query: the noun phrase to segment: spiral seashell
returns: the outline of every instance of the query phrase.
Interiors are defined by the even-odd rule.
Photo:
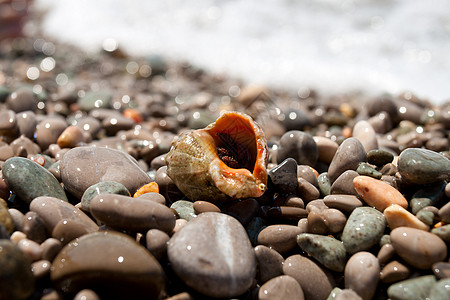
[[[225,112],[213,123],[203,129],[185,132],[175,141],[166,157],[167,173],[181,191],[191,200],[202,200],[214,202],[222,202],[231,198],[260,197],[267,188],[267,172],[266,168],[268,157],[268,150],[264,134],[259,126],[248,115],[237,112]]]

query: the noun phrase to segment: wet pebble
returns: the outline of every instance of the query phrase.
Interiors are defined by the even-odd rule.
[[[376,167],[381,167],[393,161],[394,157],[392,153],[388,151],[380,149],[374,149],[376,150],[371,150],[367,152],[367,159],[369,164],[372,164],[378,166]]]
[[[45,226],[42,220],[37,213],[32,211],[28,211],[25,215],[24,217],[23,226],[23,232],[28,236],[26,237],[40,244],[41,243],[47,238],[47,234]]]
[[[167,246],[168,242],[170,239],[169,235],[165,232],[158,229],[150,229],[146,234],[146,247],[149,251],[156,259],[160,260],[164,258],[166,256],[167,252]]]
[[[339,145],[335,142],[328,138],[319,136],[313,136],[314,140],[316,143],[318,150],[318,160],[326,163],[330,163],[339,147]]]
[[[187,285],[209,297],[234,297],[242,294],[251,286],[256,272],[256,261],[254,251],[249,241],[245,230],[240,223],[233,218],[223,214],[210,212],[201,214],[189,222],[171,238],[168,248],[168,258],[175,272]]]
[[[86,189],[81,198],[81,207],[84,211],[89,212],[90,210],[90,203],[92,199],[96,196],[100,194],[115,194],[127,196],[131,196],[127,188],[122,184],[118,182],[112,181],[104,181],[95,184]]]
[[[356,171],[350,170],[343,172],[333,183],[330,190],[330,194],[336,194],[357,195],[357,193],[353,185],[353,179],[359,175]]]
[[[386,208],[383,213],[390,228],[392,230],[398,227],[402,227],[402,226],[414,228],[426,231],[429,231],[429,226],[421,221],[414,215],[402,207],[396,204],[392,204],[392,205]]]
[[[41,149],[44,150],[48,148],[51,144],[55,144],[62,132],[66,129],[67,125],[66,121],[64,119],[56,117],[49,117],[39,123],[36,128],[36,140]]]
[[[284,258],[276,251],[266,246],[262,245],[259,245],[254,248],[257,265],[257,275],[256,280],[261,284],[266,282],[271,279],[283,274],[283,269]]]
[[[350,214],[355,208],[360,207],[364,204],[355,196],[353,195],[342,195],[334,194],[336,195],[331,195],[325,196],[323,200],[325,205],[330,208],[335,208],[340,210],[344,212],[345,213]]]
[[[390,298],[394,300],[424,300],[428,298],[431,288],[436,281],[434,275],[427,275],[401,281],[392,285],[388,288],[387,293]]]
[[[446,224],[446,225],[435,228],[432,229],[431,232],[439,237],[444,241],[448,243],[450,242],[450,224]]]
[[[40,260],[33,263],[32,262],[31,268],[34,276],[36,280],[38,280],[42,278],[50,275],[51,267],[51,262],[47,260]]]
[[[345,267],[345,288],[355,291],[362,299],[367,300],[372,299],[375,293],[379,279],[380,267],[377,258],[369,252],[361,251],[351,256]]]
[[[323,196],[327,196],[330,194],[331,188],[331,183],[327,172],[324,172],[319,175],[317,179],[318,183],[318,187],[321,195]]]
[[[367,159],[366,152],[364,147],[358,139],[354,138],[348,138],[342,142],[338,149],[329,166],[328,173],[331,182],[334,182],[341,174],[347,170],[356,170],[360,162],[365,162]]]
[[[84,289],[80,291],[75,295],[74,300],[100,300],[99,296],[92,290],[88,289]]]
[[[89,111],[99,108],[109,108],[111,104],[112,96],[108,91],[90,91],[86,93],[84,97],[77,99],[77,103],[82,110]]]
[[[279,164],[283,161],[288,158],[292,158],[296,160],[297,164],[302,165],[307,165],[314,166],[317,161],[318,157],[318,149],[313,137],[309,134],[302,131],[295,130],[287,132],[281,137],[279,147],[277,153],[277,161]]]
[[[438,279],[446,278],[450,278],[450,262],[439,262],[432,265],[432,270],[435,275]]]
[[[408,267],[397,261],[392,261],[384,266],[380,273],[380,280],[385,283],[391,283],[396,282],[407,279],[410,276],[411,272]]]
[[[298,282],[292,277],[287,275],[283,275],[274,278],[270,280],[261,286],[259,290],[258,297],[259,300],[280,300],[284,299],[299,300],[305,300],[302,289]]]
[[[193,202],[184,200],[180,200],[175,202],[169,207],[174,210],[178,213],[179,217],[188,221],[189,221],[197,217],[197,213],[196,215],[193,205]]]
[[[450,299],[450,279],[443,279],[438,281],[431,287],[431,289],[429,295],[429,299],[432,300],[443,300]]]
[[[15,226],[14,227],[14,222],[12,217],[8,209],[7,203],[2,199],[0,197],[0,226],[1,224],[10,235],[13,231]]]
[[[76,126],[72,125],[64,129],[64,130],[59,136],[56,142],[59,147],[64,148],[71,148],[76,147],[79,143],[84,142],[84,137],[82,129]]]
[[[366,152],[378,149],[377,135],[375,131],[369,122],[364,120],[360,120],[354,125],[353,130],[353,137],[359,140],[363,146]]]
[[[428,185],[422,188],[415,192],[411,198],[410,202],[411,210],[413,214],[417,214],[421,209],[427,206],[432,206],[439,202],[442,198],[444,196],[446,183],[445,181],[438,181]]]
[[[292,158],[287,158],[279,164],[274,168],[268,171],[268,175],[271,181],[280,192],[285,193],[295,194],[297,189],[297,161]]]
[[[258,244],[264,245],[281,253],[285,253],[293,249],[297,246],[297,240],[296,242],[297,235],[303,233],[301,229],[297,226],[281,224],[271,225],[264,228],[258,235]]]

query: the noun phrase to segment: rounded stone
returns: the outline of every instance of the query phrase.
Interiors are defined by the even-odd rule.
[[[32,139],[35,132],[37,124],[37,119],[35,113],[32,111],[25,111],[20,113],[16,114],[17,120],[17,124],[19,128],[21,136],[22,135],[23,135],[28,138]]]
[[[255,254],[245,230],[237,220],[224,214],[211,212],[207,212],[200,215],[186,224],[181,230],[174,234],[169,242],[168,251],[168,257],[174,271],[188,286],[208,297],[234,297],[242,294],[252,285],[256,271],[256,263]]]
[[[414,215],[407,210],[400,206],[396,204],[392,204],[392,205],[386,208],[383,213],[389,226],[391,230],[402,226],[420,229],[420,230],[429,231],[429,226],[424,223],[420,220]]]
[[[31,88],[27,87],[20,87],[13,92],[12,92],[6,100],[7,107],[15,112],[19,112],[31,110],[35,110],[37,102],[35,97]]]
[[[440,153],[425,149],[413,148],[408,148],[399,155],[398,162],[398,170],[404,180],[411,183],[418,184],[426,184],[436,182],[440,180],[448,180],[450,172],[450,160]]]
[[[374,149],[376,150],[371,150],[367,152],[367,159],[369,164],[372,164],[381,167],[393,161],[394,157],[392,153],[388,151],[380,149]]]
[[[3,142],[9,143],[13,140],[18,137],[20,132],[19,129],[17,122],[17,118],[15,112],[14,112],[10,110],[1,110],[0,113],[0,136]]]
[[[64,119],[55,117],[49,117],[42,121],[37,125],[36,130],[36,140],[38,144],[41,148],[43,150],[47,149],[51,144],[55,144],[58,138],[62,132],[66,129],[67,125],[66,121]]]
[[[180,200],[175,202],[169,207],[174,210],[178,213],[179,217],[188,221],[189,221],[197,217],[193,206],[193,202],[184,200]]]
[[[443,300],[450,299],[450,278],[446,278],[448,279],[443,279],[438,281],[432,286],[430,291],[429,298],[431,300]]]
[[[210,202],[204,201],[202,201],[198,200],[200,201],[195,201],[193,204],[193,208],[195,212],[197,215],[201,213],[208,212],[215,212],[220,213],[221,211],[216,205]]]
[[[34,278],[31,269],[31,260],[15,245],[11,241],[4,239],[0,239],[0,289],[1,293],[0,295],[2,299],[24,299],[28,297],[33,293],[34,287]]]
[[[314,141],[315,141],[318,148],[318,160],[326,163],[330,163],[339,147],[337,143],[326,137],[318,136],[314,136]]]
[[[295,194],[297,187],[297,161],[292,158],[287,158],[279,164],[274,168],[268,171],[268,176],[275,187],[278,190],[282,193]]]
[[[269,280],[278,276],[283,275],[283,271],[282,269],[284,262],[284,258],[276,251],[266,246],[262,245],[259,245],[254,248],[257,264],[258,269],[257,276],[257,280],[261,285]]]
[[[292,158],[296,160],[298,165],[308,165],[313,166],[316,164],[318,157],[318,151],[317,146],[312,136],[309,134],[301,131],[293,130],[285,133],[280,139],[279,148],[277,152],[277,162],[280,163],[288,158]]]
[[[6,203],[3,199],[0,198],[0,225],[2,225],[10,235],[13,232],[14,228],[14,224],[13,219],[8,209],[8,207]]]
[[[407,279],[410,276],[411,272],[406,266],[397,261],[392,261],[384,266],[384,267],[381,271],[380,276],[380,280],[385,283],[391,283],[396,282]]]
[[[287,275],[284,275],[273,278],[261,286],[258,293],[258,300],[281,300],[285,299],[296,300],[305,300],[304,295],[302,289],[297,281],[292,277]]]
[[[68,151],[61,160],[60,167],[61,178],[67,190],[80,200],[87,188],[99,182],[106,181],[114,181],[123,184],[132,195],[142,186],[150,182],[150,177],[141,169],[136,160],[126,153],[118,150],[107,148],[87,146],[74,148]]]
[[[175,216],[171,209],[164,205],[152,201],[115,194],[101,194],[92,199],[90,206],[90,212],[94,218],[106,225],[116,229],[140,232],[144,233],[151,229],[159,229],[167,233],[171,232],[175,225]]]
[[[367,250],[378,243],[383,235],[386,225],[386,221],[384,215],[376,209],[369,207],[360,207],[355,209],[349,217],[343,231],[341,239],[348,253],[352,254],[363,250]]]
[[[326,300],[335,285],[334,280],[330,273],[311,260],[300,255],[294,255],[287,258],[283,266],[283,270],[284,274],[293,277],[300,285],[303,291],[306,300]]]
[[[86,111],[90,111],[94,109],[103,108],[109,108],[111,104],[112,99],[112,95],[109,92],[105,91],[90,91],[86,93],[84,97],[77,99],[77,103],[82,110]]]
[[[357,193],[353,185],[353,179],[359,175],[356,171],[352,170],[348,170],[344,172],[332,183],[330,190],[330,194],[340,194],[353,195],[357,196]]]
[[[350,289],[354,291],[364,300],[369,300],[373,298],[379,279],[380,267],[377,258],[372,254],[368,252],[363,251],[355,254],[349,259],[345,268],[345,272],[344,276],[345,280],[345,288]]]
[[[80,143],[84,141],[84,139],[83,130],[79,127],[72,125],[66,128],[65,128],[63,132],[61,133],[56,142],[61,148],[71,148],[75,147]]]
[[[377,135],[374,129],[370,123],[368,121],[364,120],[360,120],[354,125],[352,133],[354,138],[357,138],[362,144],[366,152],[378,149]]]
[[[297,226],[281,224],[266,226],[258,235],[258,244],[264,245],[273,249],[281,253],[285,253],[293,249],[297,246],[297,240],[296,242],[297,235],[304,232]]]
[[[90,203],[92,199],[96,196],[100,194],[115,194],[127,196],[131,196],[127,188],[122,184],[118,182],[112,181],[104,181],[95,184],[86,189],[81,198],[81,208],[85,211],[90,212]]]
[[[24,217],[23,226],[23,230],[22,230],[27,236],[27,238],[32,240],[40,244],[41,243],[47,238],[47,235],[44,223],[43,222],[37,213],[32,211],[28,211],[25,215]]]
[[[411,279],[404,280],[397,283],[393,284],[388,288],[387,293],[389,298],[397,300],[416,300],[427,299],[429,295],[431,288],[436,281],[434,275],[425,275],[427,276],[422,276]]]
[[[166,256],[167,252],[167,245],[170,238],[168,234],[158,229],[150,229],[146,234],[146,247],[152,255],[154,255],[156,259],[160,260],[164,258]]]
[[[347,170],[356,170],[360,162],[365,162],[367,159],[366,152],[364,147],[358,139],[354,138],[346,138],[339,147],[329,166],[328,173],[331,182],[334,182],[341,174]]]
[[[397,254],[409,264],[417,268],[425,270],[431,268],[432,265],[437,262],[442,261],[447,257],[447,247],[444,241],[434,234],[419,229],[404,227],[399,227],[393,230],[392,230],[390,235],[392,244]]]
[[[334,194],[336,195],[331,195],[325,196],[323,200],[325,205],[330,208],[333,208],[338,209],[345,213],[350,214],[355,208],[363,206],[363,205],[362,201],[357,198],[356,196],[352,195],[344,195]]]
[[[73,300],[100,300],[99,296],[93,291],[89,289],[83,289],[76,294]]]
[[[14,157],[9,159],[4,163],[2,171],[4,179],[12,191],[18,195],[21,199],[27,203],[29,203],[37,197],[44,196],[54,197],[68,202],[68,200],[64,191],[57,179],[46,169],[33,161],[22,157]]]
[[[155,258],[143,247],[130,237],[121,233],[108,231],[87,234],[77,239],[65,246],[53,261],[51,279],[57,288],[67,293],[72,294],[87,288],[91,289],[98,293],[101,298],[144,298],[157,299],[164,286],[164,276],[162,268]]]

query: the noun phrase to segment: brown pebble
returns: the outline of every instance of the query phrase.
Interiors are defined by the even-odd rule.
[[[281,220],[298,222],[298,220],[307,216],[308,215],[305,209],[297,207],[283,206],[279,206],[281,207],[274,207],[270,208],[267,212],[267,218],[273,220]]]
[[[282,266],[283,268],[284,259],[278,252],[266,246],[262,245],[257,245],[254,249],[256,257],[258,270],[257,275],[257,279],[258,283],[262,284],[273,278],[274,278],[283,274]]]
[[[279,225],[270,225],[265,228],[259,233],[258,238],[258,244],[264,245],[277,251],[282,254],[294,249],[297,245],[296,239],[297,235],[303,233],[299,227],[290,225],[277,224]]]
[[[139,199],[143,199],[153,201],[160,204],[165,205],[166,203],[164,196],[158,193],[153,192],[149,192],[141,195],[136,198]]]
[[[257,213],[259,211],[260,207],[259,203],[253,198],[249,198],[247,199],[241,200],[229,205],[226,210],[226,213],[234,217],[240,221],[244,226],[248,224],[253,218]]]
[[[374,295],[379,279],[380,267],[377,258],[369,252],[362,251],[352,255],[345,266],[344,278],[345,276],[345,288],[353,290],[364,300],[370,300]]]
[[[323,200],[325,205],[329,207],[329,208],[333,208],[338,209],[347,214],[351,214],[351,213],[355,208],[360,207],[363,205],[362,201],[357,198],[356,196],[352,195],[346,195],[337,194],[333,195],[329,195],[325,196]]]
[[[193,208],[196,214],[199,214],[205,212],[216,212],[220,213],[221,211],[216,205],[210,202],[204,201],[195,201],[193,204]]]
[[[440,208],[438,213],[441,220],[445,222],[450,223],[450,201]],[[450,185],[448,183],[445,188],[447,191],[447,187]]]
[[[17,244],[17,245],[21,251],[22,250],[32,261],[36,261],[41,259],[42,255],[42,249],[41,249],[39,244],[31,240],[25,238],[20,240]]]
[[[291,195],[289,196],[288,196],[286,200],[285,200],[283,205],[286,206],[296,207],[300,208],[304,208],[305,206],[303,200],[299,197]]]
[[[13,243],[18,244],[22,239],[26,239],[26,237],[25,233],[24,233],[20,231],[15,231],[11,234],[10,239]]]
[[[24,218],[24,214],[18,210],[14,208],[9,208],[8,211],[13,221],[14,229],[19,231],[23,231]]]
[[[35,279],[40,279],[46,276],[50,275],[51,266],[51,262],[47,260],[40,260],[33,263],[32,262],[31,268]]]
[[[170,239],[169,235],[163,231],[156,229],[150,229],[146,234],[146,247],[149,251],[150,253],[154,255],[156,259],[160,260],[166,256],[167,252],[167,244]]]
[[[48,292],[39,299],[41,300],[64,300],[64,296],[59,292],[55,290],[51,290],[53,291]]]
[[[330,191],[330,194],[340,194],[353,195],[357,196],[358,195],[353,185],[353,179],[359,175],[356,171],[352,170],[348,170],[344,172],[332,183]]]
[[[389,263],[381,270],[380,275],[380,280],[385,283],[391,283],[400,281],[406,279],[410,276],[410,270],[404,265],[397,261],[393,261]]]
[[[61,219],[55,226],[52,232],[52,237],[60,241],[62,245],[66,245],[73,240],[86,234],[92,232],[87,228],[80,223],[75,220],[67,219]]]
[[[59,136],[56,142],[59,147],[62,148],[71,148],[75,147],[80,143],[84,141],[84,137],[83,132],[81,128],[77,126],[72,125],[68,127],[59,135]]]
[[[47,235],[44,223],[37,213],[32,211],[30,211],[25,214],[24,218],[23,227],[23,231],[27,236],[27,238],[32,240],[40,244],[41,243],[47,238]]]
[[[433,272],[437,278],[441,279],[446,278],[450,278],[450,262],[438,262],[434,264],[433,263],[432,268]]]
[[[354,291],[350,289],[344,289],[338,293],[334,299],[335,300],[362,300],[362,298]]]
[[[387,263],[392,259],[395,254],[395,250],[392,245],[393,244],[386,243],[388,244],[384,244],[380,249],[377,255],[378,260],[381,266]]]
[[[429,231],[429,226],[424,223],[420,220],[414,215],[402,207],[396,204],[393,204],[385,209],[383,213],[389,226],[392,230],[398,227],[402,227],[402,226],[415,228],[420,230]]]
[[[331,162],[335,154],[338,149],[339,145],[335,142],[328,138],[319,136],[314,136],[313,138],[317,145],[319,154],[318,160],[327,163]]]
[[[258,295],[258,300],[281,300],[285,299],[296,300],[304,300],[303,290],[297,281],[292,277],[287,275],[284,275],[273,278],[262,285],[259,290]]]
[[[306,202],[308,202],[319,198],[320,196],[320,191],[312,184],[303,178],[298,178],[297,183],[297,194]]]
[[[172,235],[179,231],[179,230],[185,226],[188,222],[186,219],[183,219],[179,218],[181,219],[176,219],[175,225],[172,231]]]
[[[59,252],[62,248],[62,245],[60,241],[54,238],[47,238],[40,246],[42,250],[42,259],[50,261],[53,261],[54,258]]]
[[[73,300],[100,300],[100,298],[93,290],[87,289],[83,289],[76,294]]]

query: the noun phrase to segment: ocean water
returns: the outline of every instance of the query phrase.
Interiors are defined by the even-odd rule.
[[[43,23],[45,33],[62,41],[72,43],[91,51],[99,50],[106,38],[115,39],[124,50],[133,55],[160,54],[168,58],[190,62],[211,72],[228,74],[241,79],[247,83],[264,84],[270,87],[301,90],[305,87],[315,88],[321,94],[342,93],[360,91],[370,94],[412,92],[435,103],[442,103],[450,100],[450,1],[446,0],[247,0],[163,0],[126,0],[37,0],[35,5],[48,11]]]

